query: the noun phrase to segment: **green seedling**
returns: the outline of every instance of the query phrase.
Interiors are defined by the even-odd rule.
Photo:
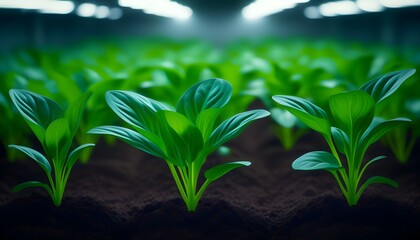
[[[369,178],[361,184],[362,177],[366,169],[373,163],[386,157],[378,156],[363,164],[364,157],[368,147],[381,138],[384,134],[397,127],[408,124],[411,120],[407,118],[397,118],[386,120],[374,116],[376,105],[394,93],[407,78],[414,74],[415,70],[411,69],[389,73],[378,77],[364,84],[360,89],[331,96],[329,102],[331,117],[323,109],[304,99],[296,97],[283,95],[272,96],[274,100],[304,123],[310,128],[320,133],[325,139],[331,151],[315,151],[304,154],[293,162],[292,168],[296,170],[326,170],[334,176],[342,192],[350,206],[357,204],[363,192],[369,185],[380,183],[397,187],[397,183],[387,177],[377,176]],[[345,156],[344,160],[340,157],[339,152]]]
[[[208,155],[218,149],[221,145],[237,136],[254,120],[268,116],[269,112],[262,110],[252,110],[240,113],[229,118],[216,127],[216,121],[231,97],[232,87],[227,81],[219,79],[208,79],[192,86],[183,94],[178,103],[175,111],[160,102],[130,91],[107,91],[106,100],[111,109],[123,120],[131,126],[134,130],[118,126],[101,126],[93,129],[88,133],[113,135],[130,145],[145,152],[165,160],[172,174],[181,195],[189,211],[195,211],[198,203],[208,185],[232,170],[244,166],[248,166],[252,163],[245,161],[241,161],[226,163],[213,167],[205,171],[204,176],[206,180],[198,189],[198,180],[203,166]]]
[[[43,170],[47,175],[49,184],[38,181],[29,181],[18,185],[13,188],[13,192],[32,187],[42,187],[48,192],[55,206],[60,206],[62,201],[63,194],[72,168],[78,159],[83,149],[94,146],[94,144],[85,144],[78,147],[69,153],[75,135],[79,127],[83,112],[86,104],[91,94],[90,92],[86,93],[78,100],[64,110],[54,101],[41,95],[25,90],[12,89],[9,93],[14,105],[27,123],[41,144],[46,155],[50,161],[41,153],[34,149],[28,147],[17,145],[9,145],[9,147],[19,150],[34,160]]]

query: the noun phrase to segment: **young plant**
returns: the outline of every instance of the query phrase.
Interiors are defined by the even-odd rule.
[[[204,191],[208,185],[233,169],[244,166],[248,166],[252,163],[245,161],[225,163],[208,169],[204,174],[206,180],[198,189],[198,181],[200,173],[208,155],[218,149],[221,145],[237,136],[254,120],[268,116],[269,112],[262,110],[252,110],[240,113],[229,118],[216,127],[216,121],[231,97],[232,87],[227,81],[219,79],[208,79],[192,86],[180,97],[175,111],[157,101],[129,91],[107,91],[106,100],[111,109],[123,120],[130,125],[134,130],[118,126],[101,126],[93,129],[88,133],[97,134],[105,134],[112,135],[132,146],[166,161],[181,195],[189,211],[195,211],[198,203]]]
[[[375,116],[375,109],[377,105],[396,91],[405,80],[415,73],[415,69],[410,69],[389,73],[378,77],[364,84],[360,89],[331,96],[329,102],[331,117],[324,110],[312,103],[302,98],[282,95],[273,96],[274,100],[312,129],[320,133],[325,139],[331,151],[315,151],[304,154],[293,162],[292,168],[296,170],[326,170],[334,176],[349,205],[356,205],[364,190],[371,184],[382,183],[397,187],[397,183],[390,179],[380,176],[371,177],[361,184],[362,177],[366,169],[373,163],[386,157],[378,156],[363,164],[364,156],[369,146],[373,144],[389,131],[394,128],[409,123],[411,119],[403,118],[396,118],[388,120],[384,120]],[[339,157],[338,151],[345,156],[344,161]]]
[[[50,161],[41,153],[28,147],[17,145],[9,145],[10,148],[17,149],[36,161],[47,175],[49,184],[43,183],[39,181],[31,181],[25,182],[14,187],[12,191],[16,192],[29,187],[40,187],[45,189],[52,199],[54,205],[60,206],[65,188],[67,182],[72,168],[80,155],[83,149],[94,146],[94,144],[85,144],[78,147],[69,153],[75,135],[79,126],[85,106],[91,94],[90,92],[86,93],[78,100],[72,104],[64,111],[57,103],[50,99],[35,93],[24,90],[12,89],[9,93],[14,105],[30,127],[41,144],[46,154]]]

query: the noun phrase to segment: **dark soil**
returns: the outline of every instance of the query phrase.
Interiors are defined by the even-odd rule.
[[[390,157],[377,163],[365,174],[387,176],[397,181],[401,186],[395,189],[387,186],[373,185],[367,190],[357,206],[349,207],[330,173],[320,171],[293,171],[290,166],[293,160],[307,151],[327,149],[322,138],[314,132],[302,138],[293,150],[286,152],[267,126],[272,126],[268,118],[254,123],[239,137],[228,144],[233,150],[229,157],[210,155],[206,167],[222,162],[247,159],[253,162],[252,166],[233,171],[211,185],[204,194],[196,212],[189,214],[179,195],[168,168],[163,160],[157,159],[119,142],[112,146],[99,142],[89,163],[75,166],[69,180],[61,207],[55,207],[42,189],[30,189],[17,193],[11,193],[12,186],[27,180],[46,180],[40,168],[32,161],[9,163],[3,160],[0,165],[0,239],[341,239],[420,239],[420,153],[418,144],[408,164],[402,166],[392,156],[391,152],[379,144],[372,147],[367,157],[386,155]]]

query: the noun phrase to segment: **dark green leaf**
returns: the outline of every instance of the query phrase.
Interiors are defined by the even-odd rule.
[[[67,161],[67,168],[70,169],[72,168],[75,163],[79,158],[81,154],[82,150],[86,149],[86,148],[95,146],[95,144],[89,143],[88,143],[80,146],[73,150],[69,155]]]
[[[237,168],[251,165],[251,162],[247,161],[236,161],[238,162],[233,162],[221,164],[211,168],[206,171],[205,170],[204,176],[210,181],[214,181],[221,177],[227,173]]]
[[[334,127],[331,128],[332,137],[336,146],[340,153],[344,153],[342,154],[348,153],[349,149],[349,141],[348,137],[345,132],[338,128]]]
[[[375,111],[375,103],[372,97],[366,93],[359,90],[343,93],[337,94],[332,96],[329,101],[330,106],[332,115],[338,128],[342,130],[347,134],[349,138],[354,138],[354,139],[365,131],[371,123],[373,119]]]
[[[216,148],[226,142],[236,137],[245,129],[247,125],[256,120],[270,115],[269,111],[263,110],[250,110],[236,115],[226,120],[219,125],[212,133],[208,141],[207,145],[210,147]]]
[[[380,176],[375,176],[366,180],[360,188],[357,193],[357,198],[359,198],[364,191],[369,185],[376,184],[386,184],[391,186],[395,188],[398,187],[398,183],[388,178]]]
[[[154,113],[161,110],[170,110],[168,107],[157,101],[143,96],[139,94],[133,92],[125,91],[116,91],[108,91],[106,94],[106,100],[111,109],[122,119],[126,122],[135,127],[139,128],[153,132],[152,129],[156,122],[156,120],[152,121],[147,117],[153,116],[153,112]]]
[[[401,85],[405,81],[411,76],[415,73],[416,69],[408,69],[406,70],[402,70],[389,73],[382,75],[371,80],[359,88],[372,96],[377,103],[381,102],[395,92]]]
[[[42,154],[35,150],[27,147],[16,145],[9,145],[10,148],[13,148],[19,150],[24,153],[31,158],[36,161],[47,174],[50,174],[51,172],[51,167],[49,162],[48,161]]]
[[[272,97],[274,101],[278,103],[313,130],[317,131],[326,136],[330,134],[330,124],[327,115],[324,110],[323,110],[314,104],[304,99],[298,97],[282,95],[277,95]]]
[[[157,157],[165,159],[165,155],[161,149],[153,142],[136,132],[132,130],[125,128],[117,126],[102,126],[92,129],[87,133],[94,134],[105,134],[114,136],[134,147]]]
[[[226,81],[221,79],[209,79],[198,83],[190,87],[181,97],[177,105],[177,112],[181,113],[187,117],[191,122],[195,123],[198,115],[203,111],[210,108],[221,108],[230,100],[232,92],[232,88],[230,84]]]
[[[374,120],[370,126],[368,128],[363,135],[361,139],[361,144],[364,146],[368,146],[372,144],[381,138],[381,137],[394,128],[403,125],[408,124],[412,121],[411,120],[407,118],[397,118],[388,120],[384,120],[379,118],[374,118]]]
[[[41,143],[45,142],[44,141],[44,136],[46,128],[50,125],[50,123],[59,118],[63,115],[63,111],[61,107],[51,99],[45,97],[35,93],[29,91],[16,89],[12,89],[9,93],[12,100],[14,104],[31,128]]]
[[[37,181],[30,181],[26,182],[19,184],[14,187],[13,187],[12,191],[14,192],[18,192],[24,189],[34,187],[40,187],[46,189],[50,194],[50,188],[47,184]]]
[[[303,155],[297,159],[292,163],[292,168],[296,170],[333,170],[340,169],[341,167],[339,163],[335,157],[330,153],[323,151],[312,151],[314,152],[310,152]]]

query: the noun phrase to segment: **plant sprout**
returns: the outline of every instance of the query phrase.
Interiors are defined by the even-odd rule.
[[[285,109],[289,111],[309,127],[318,132],[324,137],[331,151],[315,151],[304,154],[293,162],[292,168],[296,170],[326,170],[334,176],[342,192],[350,206],[356,205],[363,192],[369,185],[380,183],[398,187],[397,183],[389,178],[378,176],[371,177],[361,184],[362,177],[366,169],[373,163],[386,157],[378,156],[363,164],[364,156],[368,148],[385,134],[396,127],[409,123],[411,120],[407,118],[397,118],[386,120],[375,117],[375,109],[377,105],[396,91],[404,81],[414,74],[414,68],[390,73],[380,76],[364,84],[360,89],[331,96],[329,102],[331,117],[324,110],[312,103],[302,98],[282,95],[273,96],[273,99]],[[340,157],[338,152],[345,155],[345,163]]]
[[[86,93],[78,100],[69,106],[65,111],[55,102],[49,98],[43,96],[29,91],[24,90],[12,89],[9,93],[14,105],[25,120],[41,144],[46,154],[50,161],[41,153],[28,147],[17,145],[9,145],[9,147],[19,150],[34,160],[43,170],[47,175],[49,184],[43,183],[39,181],[30,181],[22,183],[14,187],[12,191],[16,192],[26,188],[35,187],[40,187],[45,189],[51,197],[54,205],[59,206],[61,205],[63,194],[72,168],[78,159],[83,149],[94,146],[94,144],[85,144],[78,147],[69,153],[75,135],[79,127],[82,115],[86,104],[91,94],[90,92]]]
[[[118,126],[101,126],[88,131],[93,134],[106,134],[115,136],[130,145],[145,152],[165,160],[172,174],[178,189],[189,211],[195,211],[198,203],[208,185],[232,170],[244,166],[248,166],[252,163],[245,161],[241,161],[225,163],[206,170],[204,174],[206,180],[198,189],[198,181],[200,173],[208,155],[218,149],[221,145],[237,136],[254,120],[268,116],[269,112],[262,110],[252,110],[240,113],[229,118],[216,127],[216,121],[231,97],[232,87],[227,81],[219,79],[208,79],[192,86],[183,94],[178,102],[176,110],[172,110],[167,106],[157,101],[133,92],[117,90],[106,92],[106,100],[111,109],[123,120],[131,126],[134,130]]]

